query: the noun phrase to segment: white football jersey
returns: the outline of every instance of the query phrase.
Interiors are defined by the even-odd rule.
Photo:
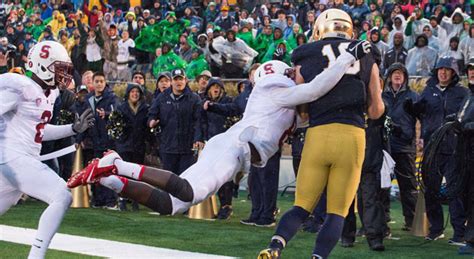
[[[250,96],[242,119],[230,128],[226,133],[236,132],[240,132],[240,140],[246,142],[251,142],[258,151],[262,162],[253,166],[264,167],[270,157],[272,157],[279,149],[285,139],[295,126],[296,118],[296,108],[292,105],[286,105],[280,101],[286,97],[282,95],[284,93],[277,90],[284,88],[296,87],[294,81],[283,75],[276,74],[267,77],[254,87]]]
[[[20,155],[26,155],[38,158],[40,153],[44,127],[50,121],[53,114],[54,103],[59,94],[59,89],[44,91],[40,86],[27,76],[11,73],[0,75],[0,163],[5,163],[15,158]]]

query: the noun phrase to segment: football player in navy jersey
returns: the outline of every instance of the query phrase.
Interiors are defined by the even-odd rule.
[[[371,119],[378,119],[384,112],[384,106],[381,96],[381,89],[379,77],[379,69],[375,62],[374,56],[370,54],[353,64],[336,86],[324,96],[309,104],[309,127],[307,131],[297,180],[294,206],[283,215],[275,233],[268,248],[261,251],[258,258],[279,258],[282,250],[290,239],[295,235],[300,225],[310,214],[318,202],[323,191],[327,189],[327,217],[318,235],[313,253],[313,258],[327,258],[341,236],[345,217],[354,198],[359,184],[365,152],[365,119],[366,115]],[[314,42],[300,46],[292,53],[292,61],[302,76],[299,80],[307,83],[327,68],[340,55],[345,52],[353,36],[353,27],[351,17],[344,11],[337,9],[329,9],[320,14],[315,24],[313,38]]]

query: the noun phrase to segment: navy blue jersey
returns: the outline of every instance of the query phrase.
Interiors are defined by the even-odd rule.
[[[310,123],[310,127],[333,123],[339,123],[353,125],[361,128],[365,128],[365,117],[367,94],[367,87],[370,81],[370,76],[372,67],[375,62],[371,53],[355,63],[346,73],[334,88],[324,96],[317,100],[309,104]],[[304,78],[305,82],[309,82],[329,66],[330,63],[335,61],[342,51],[345,51],[351,40],[331,38],[333,39],[326,39],[303,45],[294,50],[292,56],[292,62],[296,65],[301,65],[301,73]]]

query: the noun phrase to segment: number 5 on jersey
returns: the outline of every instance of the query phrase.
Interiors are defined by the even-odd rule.
[[[330,67],[332,62],[335,62],[336,58],[337,58],[332,47],[332,45],[328,44],[322,48],[322,54],[328,58],[328,67]],[[345,74],[355,75],[360,72],[360,62],[358,59],[347,71]],[[338,49],[340,54],[344,53],[349,45],[351,43],[347,42],[343,42],[339,44]]]

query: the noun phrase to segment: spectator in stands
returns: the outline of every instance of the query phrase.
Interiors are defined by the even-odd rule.
[[[182,59],[187,63],[191,62],[192,58],[193,51],[191,46],[189,42],[188,35],[184,33],[184,34],[181,35],[179,40],[179,44],[176,51],[181,58]]]
[[[192,52],[192,59],[190,63],[188,65],[186,69],[186,75],[187,75],[189,79],[194,79],[204,71],[210,70],[209,69],[209,67],[207,61],[206,61],[202,52],[200,49],[193,49]]]
[[[153,93],[148,90],[146,86],[146,74],[141,71],[137,70],[133,72],[132,77],[132,82],[139,85],[141,88],[142,92],[142,96],[146,104],[151,105],[151,104],[153,100]]]
[[[206,98],[206,92],[207,86],[209,81],[212,76],[211,72],[207,70],[203,70],[199,75],[195,77],[195,80],[198,84],[198,89],[196,93],[201,99],[201,100],[205,100]]]
[[[100,12],[98,6],[94,5],[90,12],[86,1],[84,4],[83,10],[84,14],[88,16],[89,24],[90,27],[93,28],[97,26],[101,17],[98,15],[106,13],[106,9],[101,0],[100,7]]]
[[[432,30],[431,25],[425,25],[423,29],[423,32],[426,36],[428,40],[428,46],[432,48],[438,52],[436,53],[440,53],[441,49],[440,48],[440,43],[439,39],[435,36],[433,34]]]
[[[272,19],[272,23],[271,24],[274,28],[278,28],[283,32],[288,27],[287,18],[285,11],[280,9],[276,13],[277,19]]]
[[[470,26],[469,33],[469,37],[465,37],[461,42],[459,45],[459,49],[462,54],[464,58],[464,63],[466,66],[469,62],[469,59],[473,57],[474,57],[474,24],[471,24]]]
[[[259,53],[257,59],[259,61],[263,60],[263,58],[265,55],[268,48],[271,44],[273,40],[273,30],[271,26],[267,25],[263,27],[263,31],[258,35],[254,43],[254,49]]]
[[[438,18],[435,16],[431,16],[430,19],[430,23],[433,34],[435,36],[439,39],[440,44],[439,48],[440,52],[441,52],[445,51],[448,47],[448,39],[446,30],[438,24]]]
[[[29,51],[37,42],[33,37],[31,32],[27,31],[26,30],[25,36],[25,40],[23,42],[26,51]]]
[[[118,42],[117,68],[117,74],[118,72],[117,80],[122,81],[127,81],[131,77],[130,68],[132,67],[135,60],[132,52],[134,51],[135,45],[134,41],[129,36],[129,31],[122,31],[122,38]]]
[[[155,17],[157,21],[160,21],[163,16],[163,10],[160,1],[157,1],[155,0],[153,4],[153,6],[150,10],[150,14]]]
[[[367,20],[367,16],[370,14],[370,10],[367,4],[362,0],[356,0],[354,5],[351,8],[350,13],[356,26],[360,25],[363,21]]]
[[[398,63],[405,65],[406,59],[408,54],[407,50],[403,47],[403,38],[404,40],[403,32],[398,32],[394,34],[392,46],[393,45],[394,47],[385,53],[385,55],[383,58],[383,64],[382,68],[384,72],[391,64]]]
[[[221,12],[214,22],[216,26],[218,26],[223,29],[222,30],[226,31],[230,29],[235,23],[235,18],[229,15],[229,10],[230,10],[229,6],[225,5],[224,4],[221,8]]]
[[[191,91],[187,85],[187,78],[183,69],[175,69],[171,71],[172,77],[172,86],[161,94],[154,100],[150,111],[148,124],[150,128],[154,128],[159,124],[161,128],[160,143],[160,156],[163,169],[168,170],[178,175],[185,171],[188,167],[194,163],[194,156],[193,149],[197,150],[203,148],[203,140],[202,131],[200,123],[201,111],[201,101],[199,97]]]
[[[423,17],[422,9],[418,7],[416,7],[413,12],[411,16],[408,19],[407,24],[405,29],[406,41],[406,45],[407,49],[412,49],[415,44],[418,40],[418,37],[423,34],[423,30],[424,26],[429,24],[429,20]],[[410,70],[411,69],[408,69],[410,74],[411,76]]]
[[[207,7],[205,11],[204,12],[204,16],[206,24],[209,23],[214,22],[217,18],[219,14],[219,13],[216,7],[216,3],[214,2],[210,2]]]
[[[169,72],[163,72],[158,75],[157,80],[156,87],[155,91],[153,95],[153,99],[156,99],[159,94],[163,92],[167,89],[171,87],[171,73]]]
[[[465,19],[465,15],[467,19],[467,15],[464,14],[460,8],[457,8],[450,17],[444,16],[442,18],[440,25],[442,27],[446,30],[447,34],[447,39],[452,39],[450,38],[456,37],[461,38],[462,32],[464,31],[464,27],[463,23]]]
[[[331,8],[334,8],[342,10],[350,14],[351,11],[349,5],[345,4],[343,0],[335,0],[333,6],[332,4]]]
[[[197,16],[197,14],[196,10],[192,7],[186,7],[184,11],[184,15],[182,18],[182,19],[186,19],[190,21],[191,25],[191,26],[195,25],[198,31],[201,31],[203,27],[203,20],[201,17]]]
[[[115,24],[111,24],[107,29],[103,17],[98,16],[100,17],[99,25],[100,31],[104,40],[104,46],[102,50],[102,56],[104,60],[103,70],[107,80],[110,81],[116,81],[118,77],[117,63],[118,49],[118,42],[120,41],[120,37],[118,36],[117,29]]]
[[[211,53],[218,53],[221,58],[221,69],[220,73],[222,77],[227,78],[242,78],[244,72],[250,64],[254,57],[256,57],[258,53],[246,44],[243,40],[236,38],[236,33],[232,30],[228,30],[226,33],[226,38],[221,37],[215,38],[210,46]]]
[[[307,38],[309,38],[313,35],[313,31],[314,25],[316,18],[314,11],[310,10],[312,11],[308,11],[307,16],[307,21],[303,27],[304,34],[305,34]]]
[[[464,68],[464,59],[461,50],[458,48],[459,44],[459,39],[458,37],[454,37],[450,39],[449,44],[449,49],[440,55],[440,57],[453,57],[456,62],[458,66],[458,68]]]
[[[389,49],[389,45],[385,43],[385,42],[381,40],[380,31],[378,27],[374,27],[370,32],[370,42],[377,47],[382,57],[387,53]]]
[[[393,48],[393,40],[396,33],[402,33],[402,35],[404,34],[406,23],[405,19],[403,15],[399,14],[400,15],[396,15],[393,19],[393,22],[392,29],[389,34],[388,43],[390,48]]]
[[[132,12],[128,12],[125,17],[125,22],[124,20],[121,24],[120,22],[118,29],[123,32],[126,31],[130,32],[129,33],[129,36],[133,39],[135,39],[137,35],[136,36],[135,32],[137,29],[136,15]]]
[[[153,70],[153,74],[156,78],[159,73],[168,71],[169,72],[175,68],[180,68],[184,69],[187,65],[185,61],[182,58],[172,51],[172,45],[166,42],[162,44],[162,49],[161,47],[162,52],[161,56],[157,57],[154,62],[153,65],[152,72]]]
[[[415,47],[409,50],[406,61],[406,65],[408,72],[410,76],[429,76],[436,62],[437,56],[437,51],[428,46],[428,39],[423,33],[416,38]]]
[[[85,25],[83,25],[78,28],[81,31],[81,35],[85,35],[86,32],[87,34],[86,56],[88,64],[87,69],[94,72],[103,70],[103,62],[102,58],[101,49],[104,45],[103,40],[100,35],[97,35],[95,30],[92,28],[85,27]],[[86,28],[89,30],[87,32]]]

